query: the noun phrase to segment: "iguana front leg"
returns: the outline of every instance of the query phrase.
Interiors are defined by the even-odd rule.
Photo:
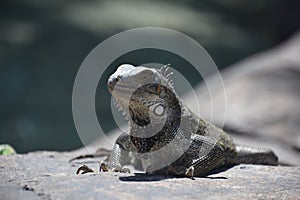
[[[110,171],[115,172],[130,172],[130,170],[128,168],[122,167],[126,164],[125,159],[127,159],[129,152],[126,151],[121,148],[119,144],[115,144],[113,151],[112,151],[107,164],[103,162],[100,166],[100,171],[106,172]]]
[[[131,162],[129,154],[133,149],[133,146],[130,140],[130,136],[127,134],[123,133],[123,134],[119,136],[109,157],[107,163],[101,163],[100,170],[101,171],[105,172],[109,171],[116,172],[130,172],[129,168],[123,167],[127,164],[130,164]]]
[[[106,172],[110,171],[111,172],[130,172],[130,170],[129,169],[124,167],[125,165],[130,164],[134,165],[135,168],[140,169],[141,169],[141,164],[140,159],[139,161],[137,157],[133,157],[130,153],[133,149],[132,145],[130,141],[130,137],[128,134],[122,133],[124,134],[120,135],[115,143],[113,150],[109,150],[101,148],[94,154],[81,155],[76,157],[69,160],[69,162],[71,162],[75,160],[87,158],[92,158],[102,156],[100,157],[106,156],[106,157],[101,163],[100,167],[100,171]],[[82,165],[84,166],[79,167],[76,173],[77,174],[81,173],[82,174],[93,172],[95,171],[85,165]]]

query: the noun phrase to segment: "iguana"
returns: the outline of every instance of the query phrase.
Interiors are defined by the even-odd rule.
[[[140,66],[136,67],[128,64],[123,64],[108,78],[108,90],[112,95],[116,106],[122,111],[125,118],[129,121],[130,131],[119,136],[109,157],[107,163],[102,163],[101,168],[102,171],[114,171],[125,172],[129,171],[124,166],[130,163],[137,163],[139,160],[144,170],[148,174],[156,174],[188,177],[201,176],[205,176],[214,170],[242,163],[276,165],[278,158],[271,150],[265,149],[256,149],[235,145],[231,137],[221,129],[197,116],[186,106],[182,102],[175,90],[172,81],[170,77],[172,73],[168,71],[171,66],[167,65],[159,69]]]

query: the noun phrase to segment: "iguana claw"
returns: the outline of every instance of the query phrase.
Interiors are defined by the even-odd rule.
[[[85,165],[83,165],[77,169],[76,174],[78,174],[82,171],[81,175],[82,174],[91,173],[95,171],[93,170],[87,166]]]
[[[130,170],[128,168],[124,167],[119,167],[119,166],[109,169],[109,168],[106,163],[102,162],[100,165],[100,170],[98,171],[103,172],[117,172],[126,173],[130,173]]]

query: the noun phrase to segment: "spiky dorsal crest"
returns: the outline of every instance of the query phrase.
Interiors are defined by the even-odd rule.
[[[173,86],[173,79],[172,81],[171,76],[174,74],[172,73],[174,72],[170,71],[171,67],[171,64],[167,64],[163,66],[159,69],[159,71],[161,74],[167,81],[171,86],[172,88]]]

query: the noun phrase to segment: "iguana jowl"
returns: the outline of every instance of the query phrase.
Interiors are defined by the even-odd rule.
[[[131,65],[125,64],[118,67],[117,71],[109,77],[108,84],[108,88],[114,99],[118,108],[123,111],[124,115],[129,122],[130,129],[129,133],[124,133],[118,137],[113,150],[106,164],[101,167],[103,171],[128,171],[123,167],[133,160],[127,160],[130,153],[136,160],[140,160],[144,169],[148,173],[191,177],[196,176],[204,176],[213,170],[223,167],[244,163],[275,165],[277,164],[277,157],[272,151],[265,149],[255,149],[235,145],[230,136],[221,129],[195,115],[189,108],[182,104],[181,100],[175,91],[168,71],[168,65],[160,69],[142,67],[144,66],[135,67]]]

